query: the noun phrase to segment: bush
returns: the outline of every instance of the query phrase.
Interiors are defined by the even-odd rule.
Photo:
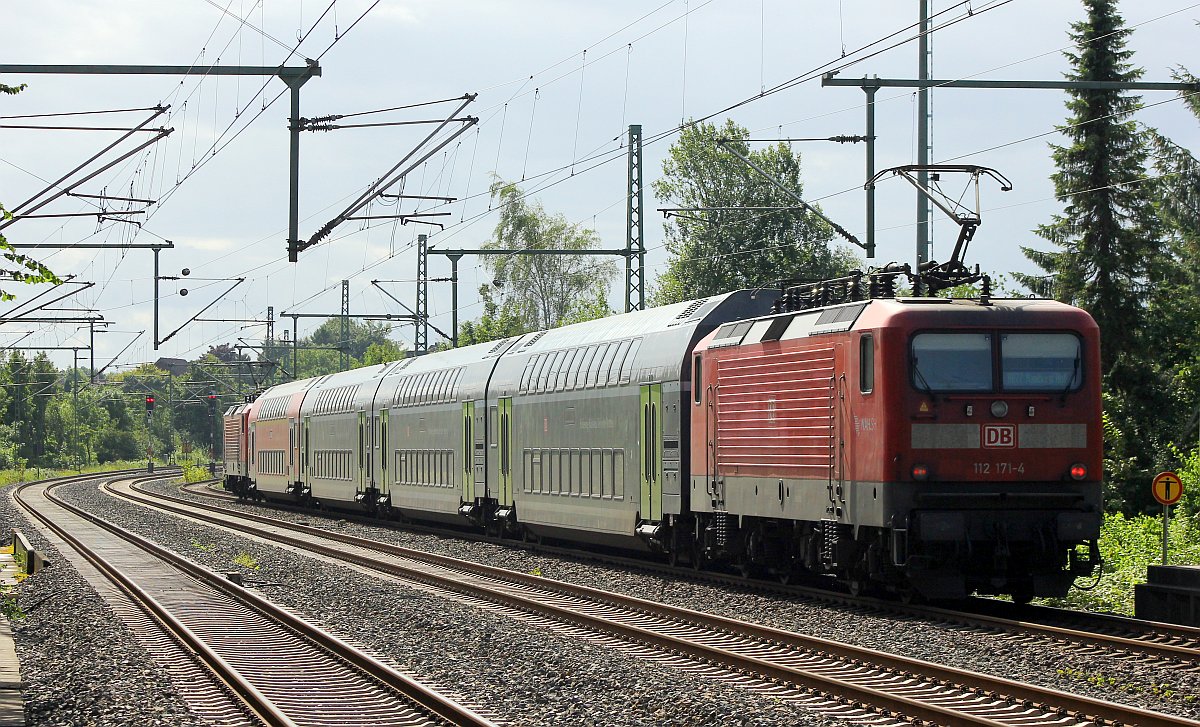
[[[1141,515],[1128,517],[1118,512],[1106,516],[1102,529],[1099,546],[1105,560],[1104,573],[1091,589],[1085,578],[1077,582],[1082,587],[1074,589],[1063,599],[1045,599],[1044,604],[1094,611],[1103,611],[1129,615],[1134,614],[1134,585],[1146,582],[1147,566],[1161,564],[1162,546],[1162,516]],[[1180,510],[1173,510],[1170,525],[1168,562],[1173,565],[1189,565],[1200,564],[1200,515],[1188,514]]]
[[[204,466],[192,465],[183,467],[183,478],[185,483],[193,483],[211,479],[208,469]]]

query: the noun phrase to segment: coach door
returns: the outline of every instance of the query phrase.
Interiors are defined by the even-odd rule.
[[[360,410],[358,414],[357,465],[357,478],[356,483],[358,492],[363,492],[365,488],[365,467],[367,459],[366,450],[367,425],[365,412]]]
[[[474,417],[475,405],[473,401],[463,402],[462,417],[462,436],[460,441],[461,467],[461,501],[468,503],[473,503],[475,499],[474,489],[475,479],[475,468],[474,455],[475,449],[474,426]]]
[[[389,445],[388,434],[389,412],[385,407],[378,416],[379,426],[379,440],[377,446],[379,451],[378,462],[379,470],[377,486],[381,494],[387,494],[389,490],[388,471],[388,453]]]
[[[311,465],[311,436],[310,432],[311,416],[304,416],[301,431],[301,446],[300,479],[306,484],[310,483],[311,475],[309,469]]]
[[[289,482],[294,479],[294,475],[298,469],[295,465],[295,461],[297,441],[296,421],[295,418],[289,418],[287,468],[286,475]]]
[[[498,442],[499,446],[498,459],[499,485],[498,501],[501,505],[513,503],[512,486],[512,397],[498,399]]]
[[[661,384],[641,385],[640,395],[641,413],[639,428],[639,442],[641,446],[640,511],[642,519],[653,521],[661,520],[662,494],[661,488],[662,472],[662,423],[661,419],[662,389]]]

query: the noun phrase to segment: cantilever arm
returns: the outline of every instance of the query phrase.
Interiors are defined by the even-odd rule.
[[[156,342],[156,345],[161,345],[169,340],[187,325],[192,322],[217,303],[226,295],[246,280],[243,278],[237,278],[233,285],[198,312],[162,339]]]

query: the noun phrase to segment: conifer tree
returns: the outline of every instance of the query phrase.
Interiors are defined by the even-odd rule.
[[[1103,372],[1112,388],[1125,391],[1136,384],[1138,339],[1144,318],[1143,294],[1160,231],[1148,186],[1144,183],[1148,150],[1131,115],[1141,106],[1139,97],[1117,90],[1068,90],[1070,116],[1063,128],[1068,144],[1052,146],[1057,170],[1052,176],[1057,197],[1065,203],[1065,210],[1035,232],[1059,249],[1046,251],[1023,247],[1024,254],[1047,273],[1052,297],[1086,308],[1096,320],[1101,330]],[[1065,53],[1074,68],[1067,76],[1069,80],[1130,82],[1139,79],[1143,71],[1130,63],[1132,52],[1124,48],[1129,32],[1117,10],[1115,0],[1084,0],[1088,18],[1072,24],[1069,35],[1076,45]],[[1018,281],[1038,291],[1039,276],[1017,274]]]

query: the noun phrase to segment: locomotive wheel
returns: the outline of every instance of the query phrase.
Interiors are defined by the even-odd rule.
[[[1027,605],[1033,600],[1034,596],[1032,586],[1026,585],[1022,585],[1013,588],[1012,599],[1013,603],[1019,606]]]
[[[867,589],[867,583],[864,579],[858,578],[852,578],[847,581],[847,586],[850,594],[854,597],[861,597]]]

